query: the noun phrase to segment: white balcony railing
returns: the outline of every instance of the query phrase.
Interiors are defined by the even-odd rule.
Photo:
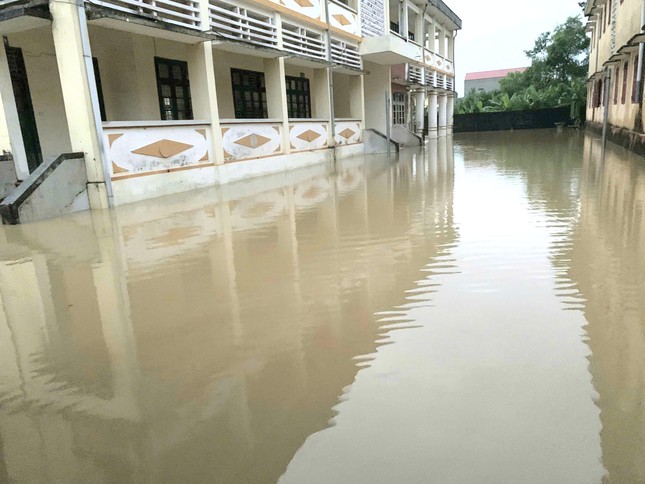
[[[436,74],[435,71],[426,68],[425,71],[425,80],[424,84],[427,86],[434,87],[436,82],[435,77]]]
[[[361,69],[362,65],[358,46],[349,42],[348,42],[333,38],[331,40],[331,53],[332,61],[337,64],[347,66],[358,69]]]
[[[409,83],[421,85],[423,84],[423,70],[422,68],[411,65],[408,64],[407,69],[407,80]]]
[[[445,89],[450,90],[450,91],[454,90],[454,79],[450,77],[446,76],[445,81]]]
[[[238,40],[272,48],[277,47],[278,40],[277,35],[277,29],[272,16],[243,7],[219,0],[210,0],[209,5],[209,13],[211,29],[227,39]]]
[[[292,152],[313,150],[326,148],[328,146],[329,136],[328,134],[329,124],[327,120],[306,120],[298,119],[296,120],[290,120],[289,131],[289,136]]]
[[[321,60],[326,60],[326,43],[323,34],[309,29],[283,22],[282,27],[283,50],[305,56],[315,58]]]
[[[214,157],[211,152],[210,125],[207,121],[192,121],[116,121],[103,123],[103,135],[108,157],[111,161],[110,174],[112,179],[130,178],[134,176],[149,175],[193,168],[199,168],[213,164]]]
[[[222,146],[224,150],[224,158],[226,163],[247,159],[267,157],[283,153],[282,138],[282,125],[280,121],[267,119],[239,119],[234,120],[220,120],[222,139]]]
[[[180,26],[200,30],[201,28],[201,22],[199,16],[199,0],[94,0],[88,0],[93,4],[123,12],[134,14]]]

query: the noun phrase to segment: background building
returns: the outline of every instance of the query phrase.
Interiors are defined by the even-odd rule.
[[[464,95],[468,94],[473,89],[477,91],[491,92],[499,89],[501,80],[511,73],[520,72],[524,72],[526,68],[527,67],[515,68],[496,70],[476,72],[467,73],[465,78],[464,89]]]
[[[643,85],[642,81],[643,45],[645,38],[642,28],[645,23],[645,4],[638,0],[616,0],[612,1],[588,0],[585,11],[588,18],[587,29],[591,37],[587,105],[587,124],[590,129],[601,130],[606,108],[609,126],[608,135],[614,141],[645,155],[645,144],[641,138],[643,134]]]

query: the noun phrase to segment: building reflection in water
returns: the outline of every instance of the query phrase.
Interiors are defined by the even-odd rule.
[[[522,142],[504,141],[504,135],[481,136],[467,148],[464,154],[471,166],[494,166],[507,176],[521,177],[525,186],[528,202],[545,215],[544,227],[550,232],[552,261],[556,277],[556,290],[565,310],[579,311],[585,318],[585,339],[590,351],[589,362],[601,424],[600,439],[603,464],[606,471],[604,483],[645,483],[645,163],[642,158],[609,144],[603,159],[599,139],[583,135],[563,133],[565,141],[549,149],[550,161],[543,157],[544,146],[532,142],[529,134]]]
[[[572,236],[569,276],[585,299],[584,314],[587,321],[588,344],[591,350],[590,365],[594,385],[599,394],[597,404],[601,411],[603,461],[611,483],[645,483],[645,197],[645,162],[641,158],[610,146],[603,161],[599,139],[586,138],[584,147],[585,154],[580,181],[580,218]]]
[[[454,173],[450,146],[444,141],[392,164],[384,160],[344,164],[334,176],[320,167],[222,188],[121,207],[112,213],[85,214],[37,224],[3,228],[0,255],[0,482],[275,482],[307,436],[328,426],[339,397],[368,357],[375,352],[385,323],[374,314],[405,303],[405,294],[429,260],[446,254],[457,241],[452,212]]]

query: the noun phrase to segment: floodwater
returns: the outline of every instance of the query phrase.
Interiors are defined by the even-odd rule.
[[[392,162],[376,155],[343,162],[333,174],[323,165],[239,184],[130,205],[105,213],[89,213],[0,230],[0,483],[179,483],[644,483],[645,471],[645,160],[611,145],[602,160],[598,140],[580,133],[547,131],[459,135],[432,143],[425,152],[411,150]]]

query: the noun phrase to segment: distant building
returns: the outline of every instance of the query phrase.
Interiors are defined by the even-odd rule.
[[[465,88],[464,93],[466,94],[472,90],[488,92],[499,89],[500,85],[500,80],[506,77],[508,74],[518,72],[524,72],[527,67],[522,67],[520,68],[515,68],[468,73],[465,78]]]
[[[641,154],[645,154],[644,125],[645,118],[642,110],[643,98],[642,66],[643,64],[645,33],[642,29],[642,16],[643,2],[635,0],[612,1],[588,0],[585,13],[588,18],[587,31],[591,38],[589,60],[587,108],[586,115],[587,127],[593,130],[601,131],[606,109],[609,128],[608,133],[609,139]]]

